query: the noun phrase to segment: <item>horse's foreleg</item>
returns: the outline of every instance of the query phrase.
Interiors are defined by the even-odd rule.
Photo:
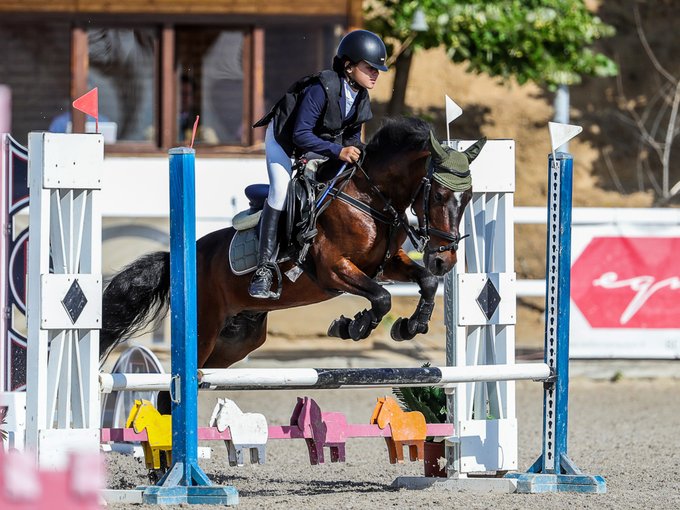
[[[396,320],[391,329],[391,335],[394,340],[400,341],[413,339],[415,335],[427,333],[429,323],[434,307],[434,301],[438,284],[438,279],[426,269],[412,261],[401,248],[386,264],[384,274],[386,278],[398,281],[410,281],[419,284],[421,297],[414,313],[410,318],[400,318]]]
[[[391,307],[391,297],[390,293],[360,270],[350,261],[344,258],[333,262],[331,273],[319,274],[319,283],[325,287],[363,297],[371,301],[371,307],[356,314],[353,319],[342,316],[331,324],[328,331],[328,335],[345,339],[359,340],[365,338],[374,330]]]

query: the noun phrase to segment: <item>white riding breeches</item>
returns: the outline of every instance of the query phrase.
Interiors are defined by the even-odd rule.
[[[265,140],[266,161],[270,184],[267,201],[270,207],[281,212],[284,207],[289,183],[292,175],[292,167],[293,161],[286,153],[276,140],[274,134],[273,129],[274,121],[269,123],[266,131]]]

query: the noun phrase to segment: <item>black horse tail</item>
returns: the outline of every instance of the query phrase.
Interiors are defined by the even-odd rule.
[[[100,361],[104,360],[117,344],[165,316],[169,302],[170,278],[170,252],[155,252],[139,258],[127,266],[112,278],[103,292],[102,317],[102,328],[100,334]]]

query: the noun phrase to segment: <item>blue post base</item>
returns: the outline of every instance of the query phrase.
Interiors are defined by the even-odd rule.
[[[561,473],[542,473],[537,471],[542,468],[542,457],[537,460],[527,473],[509,473],[504,477],[517,480],[517,493],[526,493],[565,492],[595,493],[606,494],[606,483],[603,477],[598,475],[588,475],[581,472],[567,456],[562,454],[560,465]]]
[[[233,486],[218,486],[212,485],[209,479],[198,465],[185,466],[179,462],[174,464],[172,468],[157,485],[143,488],[143,494],[142,498],[144,504],[163,504],[167,505],[188,504],[223,505],[236,505],[239,501],[238,491]],[[191,473],[188,477],[186,473]]]

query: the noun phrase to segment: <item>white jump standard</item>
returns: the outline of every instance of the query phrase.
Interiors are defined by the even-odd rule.
[[[30,220],[29,231],[27,389],[26,403],[27,413],[26,446],[37,454],[40,468],[63,469],[67,462],[69,452],[77,451],[98,452],[100,439],[99,392],[98,384],[99,330],[101,326],[101,215],[98,204],[104,148],[102,135],[39,133],[31,132],[29,136]]]

